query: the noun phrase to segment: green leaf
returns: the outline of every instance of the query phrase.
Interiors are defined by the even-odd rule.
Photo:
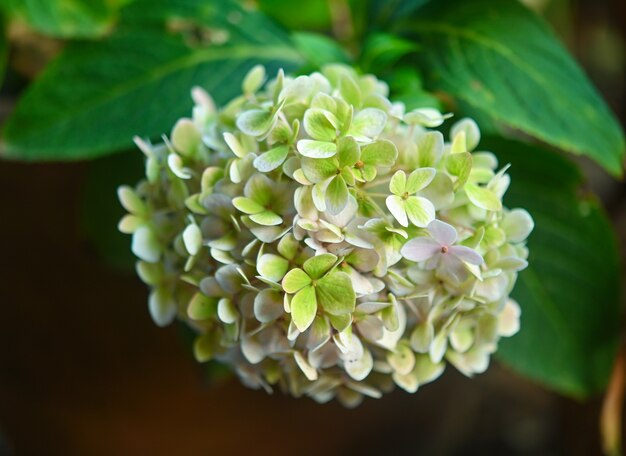
[[[138,0],[123,11],[122,19],[114,34],[102,41],[71,43],[27,91],[6,124],[4,130],[6,156],[29,160],[65,160],[90,158],[107,154],[129,147],[134,135],[157,138],[168,132],[177,119],[190,114],[192,103],[189,93],[191,87],[197,85],[206,88],[220,105],[240,93],[241,82],[247,71],[257,64],[264,64],[269,75],[275,74],[279,67],[291,72],[302,63],[301,58],[293,49],[286,35],[260,14],[245,11],[233,2],[205,2],[201,0],[163,0],[156,9],[152,1]],[[201,43],[198,36],[205,37]]]
[[[326,36],[318,34],[298,31],[292,34],[292,39],[296,48],[306,59],[314,70],[319,68],[328,63],[349,63],[349,58],[345,50],[336,42]]]
[[[7,39],[5,33],[5,29],[4,24],[0,21],[0,86],[1,86],[4,78],[5,72],[5,67],[7,59],[8,51],[8,44]]]
[[[333,267],[337,260],[336,256],[327,252],[326,254],[320,254],[308,259],[303,265],[304,269],[311,279],[317,279],[321,277],[329,271]]]
[[[315,289],[313,286],[309,285],[303,288],[295,295],[290,304],[292,320],[298,329],[302,332],[306,330],[312,323],[315,318],[317,310],[317,301]]]
[[[535,228],[528,242],[530,266],[520,274],[513,295],[522,308],[520,333],[509,339],[501,339],[499,357],[517,370],[565,394],[582,397],[601,390],[606,386],[618,346],[620,311],[620,265],[615,235],[609,222],[594,198],[577,196],[580,192],[581,177],[574,165],[559,155],[537,148],[509,141],[491,139],[482,143],[491,150],[497,151],[501,163],[510,163],[511,184],[504,201],[509,208],[525,207],[535,220]]]
[[[615,175],[621,175],[625,147],[624,136],[618,123],[589,80],[542,20],[519,3],[511,0],[482,0],[476,1],[452,0],[448,2],[433,2],[394,28],[400,33],[413,38],[422,45],[421,67],[429,79],[431,88],[447,92],[465,103],[505,125],[525,132],[561,149],[591,157]]]
[[[116,16],[117,11],[121,5],[128,2],[127,0],[8,0],[8,11],[25,21],[38,32],[48,35],[61,38],[87,38],[100,36],[109,30]]]
[[[353,289],[350,277],[345,272],[333,272],[318,281],[316,287],[317,294],[319,303],[325,311],[332,315],[340,315],[347,314],[355,310],[356,295]]]

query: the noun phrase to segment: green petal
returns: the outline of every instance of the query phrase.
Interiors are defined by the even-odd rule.
[[[305,112],[303,124],[306,133],[313,139],[321,141],[334,141],[337,135],[336,129],[338,122],[334,115],[331,112],[315,108],[310,108]]]
[[[434,338],[434,329],[433,324],[426,320],[416,326],[412,333],[411,332],[410,341],[411,346],[417,353],[428,353],[431,345]]]
[[[285,292],[292,294],[298,291],[311,283],[311,279],[301,268],[296,268],[289,271],[285,276],[282,281],[282,286]]]
[[[316,289],[319,303],[325,311],[332,315],[341,315],[350,313],[354,311],[356,298],[350,278],[346,273],[337,271],[324,277],[317,282]]]
[[[423,189],[430,184],[435,176],[436,172],[435,168],[421,168],[413,171],[408,177],[406,186],[405,191],[410,194],[413,194]]]
[[[329,253],[318,255],[308,259],[304,262],[303,267],[306,272],[310,278],[314,280],[320,278],[330,270],[335,264],[338,258],[334,255]]]
[[[273,113],[263,110],[254,109],[252,110],[246,111],[239,115],[236,122],[237,128],[247,135],[255,137],[261,137],[267,134],[271,129],[276,118]]]
[[[337,315],[328,315],[330,322],[332,326],[336,331],[341,332],[347,329],[351,325],[352,321],[352,314],[348,313],[349,314]]]
[[[354,138],[350,136],[347,136],[340,139],[337,144],[337,151],[338,149],[337,157],[339,161],[339,167],[342,168],[346,166],[352,166],[359,160],[360,152],[358,144]]]
[[[266,176],[259,173],[257,173],[250,177],[244,188],[244,195],[264,207],[272,202],[273,194],[272,189],[275,183]]]
[[[256,65],[245,75],[242,85],[242,91],[246,94],[252,94],[256,92],[262,85],[265,80],[266,75],[265,68],[261,65]]]
[[[345,208],[348,202],[349,192],[345,180],[340,175],[333,178],[326,190],[325,197],[326,208],[331,215],[337,215]]]
[[[206,362],[212,359],[219,347],[219,333],[215,331],[210,331],[210,332],[197,336],[193,345],[193,351],[195,359],[199,362]]]
[[[328,158],[332,157],[336,154],[337,150],[337,146],[332,142],[320,141],[303,139],[303,140],[298,141],[297,146],[298,151],[302,155],[306,157],[313,158]]]
[[[274,226],[279,225],[283,222],[282,217],[271,211],[265,210],[255,214],[250,215],[250,220],[260,225],[267,226]]]
[[[255,159],[253,163],[254,167],[258,170],[262,172],[270,172],[278,168],[285,160],[288,154],[289,150],[288,146],[283,145],[274,148],[262,154]]]
[[[405,207],[405,200],[399,196],[395,195],[391,195],[386,198],[386,205],[389,211],[400,224],[405,227],[408,227],[408,222],[407,215]]]
[[[450,174],[457,177],[457,181],[455,185],[455,189],[462,186],[466,183],[471,171],[472,165],[472,157],[470,153],[465,152],[451,155],[448,155],[445,160],[445,164],[447,172]]]
[[[231,133],[227,132],[223,134],[224,140],[230,149],[236,156],[240,158],[244,158],[247,154],[247,152],[235,135]]]
[[[300,247],[300,244],[290,232],[279,241],[277,248],[278,252],[285,258],[292,260],[294,259],[298,252]]]
[[[309,285],[297,292],[291,301],[290,306],[292,320],[300,332],[304,332],[311,324],[315,318],[317,310],[317,303],[315,289]]]
[[[402,196],[405,192],[407,180],[405,171],[399,170],[392,177],[389,186],[390,191],[395,195]]]
[[[417,141],[418,165],[421,167],[431,167],[437,164],[442,157],[444,146],[444,137],[439,131],[429,131],[420,136]]]
[[[394,370],[396,372],[401,375],[408,375],[413,369],[415,365],[415,357],[413,352],[407,343],[399,343],[396,347],[395,351],[387,353],[387,361]]]
[[[387,116],[385,112],[376,108],[366,108],[362,110],[354,117],[349,133],[359,138],[363,137],[370,138],[376,138],[383,130],[387,120]]]
[[[361,154],[361,160],[366,164],[383,167],[390,167],[394,165],[398,155],[398,151],[395,144],[387,140],[379,140],[363,147]]]
[[[252,199],[244,197],[235,197],[232,202],[234,207],[240,211],[246,214],[254,214],[265,211],[265,208]]]
[[[279,282],[287,272],[289,267],[289,262],[280,256],[273,254],[264,254],[258,259],[257,266],[257,270],[260,275],[265,278],[275,282]]]
[[[136,215],[145,215],[147,211],[147,206],[141,198],[135,191],[134,189],[128,186],[124,185],[117,188],[118,198],[123,207],[130,213]]]
[[[218,298],[210,298],[199,292],[193,296],[188,305],[187,312],[188,317],[194,320],[206,320],[215,317],[217,313]]]
[[[335,159],[316,159],[303,157],[301,160],[301,167],[306,178],[313,183],[318,183],[326,179],[331,176],[336,174],[339,165]]]
[[[427,226],[435,217],[435,209],[432,203],[425,198],[412,196],[405,201],[405,208],[408,218],[414,225],[422,228]]]
[[[362,176],[365,181],[369,182],[375,179],[375,178],[377,174],[377,170],[375,166],[366,164],[361,170]]]
[[[342,98],[348,103],[356,107],[360,107],[362,101],[362,97],[361,92],[357,84],[352,77],[342,74],[339,80],[339,92]]]
[[[472,183],[466,183],[464,188],[468,197],[473,204],[481,208],[492,211],[500,211],[502,208],[502,204],[500,200],[494,192],[488,189]]]
[[[172,144],[177,152],[184,156],[190,156],[196,153],[197,150],[201,143],[201,135],[196,126],[192,120],[183,118],[179,120],[175,125],[172,132],[171,139]]]

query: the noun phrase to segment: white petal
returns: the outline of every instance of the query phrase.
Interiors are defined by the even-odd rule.
[[[265,358],[265,351],[262,345],[255,338],[249,337],[242,337],[241,344],[241,350],[245,358],[252,364],[257,364]]]
[[[168,157],[167,162],[170,169],[176,176],[182,179],[191,179],[192,175],[189,169],[184,167],[181,157],[175,153],[171,153]]]
[[[371,371],[373,367],[373,359],[371,354],[368,349],[364,349],[361,357],[357,359],[350,357],[344,360],[344,368],[350,377],[355,380],[360,381],[364,379],[368,376]],[[357,339],[354,336],[353,339]]]
[[[408,220],[404,204],[404,200],[399,196],[395,195],[391,195],[386,198],[386,205],[389,211],[400,224],[405,227],[408,227]]]
[[[163,327],[169,325],[174,319],[176,317],[177,311],[176,303],[171,293],[163,289],[156,289],[150,294],[148,303],[150,314],[153,320],[158,326]]]
[[[131,250],[136,256],[145,261],[150,263],[154,263],[158,261],[161,255],[161,249],[158,240],[151,229],[146,226],[140,226],[135,231],[132,238]]]
[[[450,246],[456,241],[457,235],[456,229],[452,226],[446,223],[439,220],[434,220],[430,222],[427,228],[430,233],[435,240],[441,245]]]
[[[191,256],[196,255],[199,251],[202,245],[202,234],[200,228],[195,223],[187,226],[184,231],[182,236],[185,247]]]
[[[441,249],[441,245],[436,241],[432,239],[422,237],[412,239],[405,243],[401,249],[401,253],[403,257],[409,260],[417,262],[426,260],[435,256],[438,255]]]
[[[507,240],[511,242],[521,242],[525,240],[534,228],[534,223],[532,218],[528,212],[523,209],[513,209],[505,215],[500,227],[504,230],[507,236]]]
[[[228,324],[231,324],[235,322],[239,316],[239,312],[231,300],[227,298],[222,298],[218,303],[218,316],[221,321]]]
[[[468,247],[458,245],[450,247],[449,253],[455,256],[461,260],[474,265],[480,265],[484,263],[483,257],[474,250]]]
[[[520,318],[521,310],[518,303],[512,299],[508,299],[504,308],[498,318],[498,334],[505,337],[509,337],[512,336],[518,332],[520,328]]]
[[[313,381],[317,380],[318,376],[317,370],[307,361],[299,351],[294,351],[294,358],[298,366],[306,376],[308,380]]]

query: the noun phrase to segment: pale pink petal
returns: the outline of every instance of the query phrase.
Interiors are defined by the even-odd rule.
[[[450,246],[456,241],[457,235],[456,231],[454,227],[446,223],[439,220],[434,220],[430,222],[427,228],[430,233],[435,240],[441,245]]]
[[[418,262],[426,260],[437,254],[441,248],[440,244],[434,240],[427,238],[417,238],[409,240],[402,248],[401,253],[403,257],[409,260]]]
[[[476,265],[480,265],[484,263],[482,256],[472,249],[468,247],[464,246],[453,246],[449,248],[449,253],[457,257],[463,261]]]

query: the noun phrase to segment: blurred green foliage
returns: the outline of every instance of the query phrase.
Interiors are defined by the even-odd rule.
[[[625,148],[623,131],[598,93],[543,20],[514,0],[391,0],[338,0],[307,2],[280,0],[236,1],[198,0],[6,0],[0,4],[5,25],[21,24],[38,34],[66,40],[63,51],[30,84],[4,126],[1,152],[8,158],[23,160],[94,160],[90,165],[83,227],[109,261],[118,266],[129,265],[127,240],[115,231],[119,210],[113,189],[121,183],[132,183],[140,169],[140,152],[112,155],[129,149],[133,135],[155,138],[168,133],[175,120],[188,112],[192,105],[188,92],[193,85],[203,86],[222,104],[238,92],[243,77],[254,64],[265,64],[270,74],[282,67],[288,72],[307,72],[333,61],[349,62],[360,70],[377,74],[389,83],[393,97],[411,108],[431,106],[452,111],[459,117],[468,111],[486,120],[490,132],[521,132],[528,142],[541,141],[564,151],[588,156],[614,175],[622,175]],[[511,163],[512,184],[506,203],[528,208],[537,222],[530,243],[530,268],[522,273],[514,294],[522,305],[522,330],[518,336],[502,343],[500,358],[515,369],[566,394],[582,397],[605,387],[619,340],[619,278],[620,264],[611,225],[593,197],[580,194],[581,179],[575,165],[562,155],[531,145],[492,137],[482,145],[500,152],[501,164]],[[0,31],[0,75],[3,73],[8,44],[4,29]]]

